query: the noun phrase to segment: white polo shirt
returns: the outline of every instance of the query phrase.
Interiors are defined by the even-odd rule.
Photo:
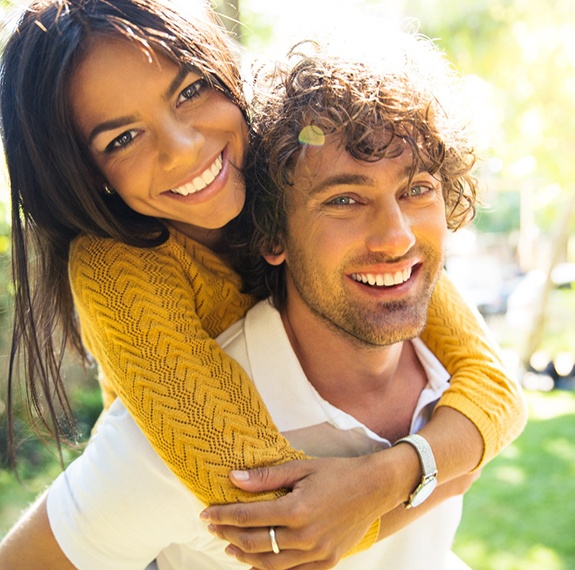
[[[82,455],[60,475],[49,490],[47,505],[51,527],[57,540],[67,557],[81,570],[142,569],[155,558],[160,570],[196,570],[239,569],[248,567],[225,555],[226,543],[212,536],[198,516],[204,506],[166,466],[152,448],[121,402],[117,400],[110,409],[96,436]],[[307,380],[291,347],[279,314],[266,300],[257,305],[241,320],[217,339],[223,349],[239,362],[254,381],[278,427],[295,447],[315,456],[356,456],[391,447],[390,442],[378,436],[354,418],[325,401]],[[395,570],[444,569],[461,515],[462,497],[453,497],[392,536],[381,541],[368,550],[342,560],[336,567],[341,570],[379,570],[387,567]],[[412,419],[411,432],[418,431],[430,418],[434,405],[448,385],[449,375],[420,340],[416,338],[412,343],[428,377],[428,384],[421,394]]]

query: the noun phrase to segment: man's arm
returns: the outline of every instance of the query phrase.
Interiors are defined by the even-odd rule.
[[[76,567],[68,560],[59,546],[51,530],[46,507],[46,493],[44,493],[28,510],[6,536],[0,544],[0,567],[4,570],[29,570],[33,568],[41,568],[47,570],[72,570]]]

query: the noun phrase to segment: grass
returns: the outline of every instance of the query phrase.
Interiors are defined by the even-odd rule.
[[[528,392],[529,422],[523,434],[484,469],[481,477],[466,495],[463,520],[454,545],[455,552],[475,570],[567,570],[575,567],[575,392],[555,391],[548,393]]]
[[[481,477],[466,495],[463,520],[454,545],[455,552],[475,570],[569,570],[575,567],[575,392],[555,391],[550,393],[530,392],[526,394],[529,406],[529,422],[523,434],[484,469]],[[21,511],[50,481],[60,469],[57,459],[50,458],[42,472],[28,471],[24,478],[26,487],[22,487],[10,472],[0,470],[0,537],[4,534],[16,519]]]

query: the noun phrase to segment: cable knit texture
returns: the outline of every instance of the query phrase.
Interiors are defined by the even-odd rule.
[[[421,337],[452,377],[450,387],[439,401],[438,406],[448,406],[457,410],[473,422],[480,432],[484,442],[484,452],[478,469],[488,462],[521,433],[527,421],[526,406],[520,384],[509,377],[501,358],[498,347],[480,316],[465,303],[447,276],[443,275],[437,283],[429,309],[427,326]]]
[[[243,316],[254,300],[240,292],[240,279],[221,258],[205,247],[173,230],[166,244],[150,249],[132,247],[109,239],[83,235],[75,240],[70,250],[70,278],[85,345],[99,364],[105,408],[119,396],[162,459],[181,480],[206,504],[259,500],[277,497],[281,492],[250,494],[233,487],[228,476],[230,470],[277,464],[305,456],[292,448],[273,423],[262,401],[244,371],[221,350],[213,338]],[[452,375],[452,386],[440,402],[464,413],[481,431],[485,444],[484,459],[489,459],[517,435],[522,427],[523,402],[516,386],[506,375],[493,345],[488,341],[475,317],[444,276],[434,295],[424,339]],[[367,547],[377,538],[378,520],[357,549]]]

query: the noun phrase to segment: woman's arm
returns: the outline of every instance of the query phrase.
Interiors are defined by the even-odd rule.
[[[447,276],[443,274],[436,286],[429,309],[427,326],[421,337],[451,375],[450,386],[437,405],[453,408],[471,420],[479,431],[483,442],[483,450],[479,463],[474,467],[481,467],[495,456],[521,433],[527,420],[526,407],[521,387],[516,380],[510,377],[503,364],[499,350],[478,313],[470,308],[457,291]]]
[[[217,535],[233,544],[238,558],[259,568],[268,558],[279,568],[292,568],[305,563],[319,560],[332,565],[354,547],[365,531],[367,521],[380,516],[380,539],[396,532],[450,496],[465,492],[474,477],[466,474],[476,467],[482,452],[482,438],[471,421],[453,409],[443,407],[438,409],[429,424],[420,431],[430,443],[436,460],[439,486],[429,499],[417,508],[405,509],[402,504],[421,480],[421,467],[416,453],[410,445],[402,445],[370,455],[354,458],[328,458],[291,462],[272,468],[262,468],[238,474],[249,479],[232,476],[235,484],[248,491],[259,491],[282,487],[291,488],[292,492],[275,501],[209,507],[202,513],[203,518],[215,525],[213,530]],[[274,525],[280,548],[287,550],[277,555],[271,553],[267,529]]]
[[[208,250],[189,241],[182,247],[172,239],[161,247],[148,250],[128,247],[110,240],[85,237],[76,242],[71,252],[70,276],[85,343],[98,362],[106,380],[120,398],[161,458],[192,492],[206,504],[269,499],[283,495],[286,490],[275,490],[255,495],[234,487],[228,476],[230,470],[270,465],[305,457],[303,453],[294,450],[276,428],[252,382],[238,364],[224,353],[212,338],[242,316],[252,303],[251,299],[240,294],[240,278]],[[374,517],[365,528],[370,530],[361,543],[363,549],[371,545],[377,536],[380,522]]]
[[[98,363],[106,382],[121,399],[156,451],[173,472],[206,504],[258,499],[233,487],[227,475],[231,469],[277,464],[287,460],[304,458],[303,454],[292,449],[274,425],[254,386],[240,366],[223,352],[212,338],[242,316],[252,303],[250,298],[240,293],[240,279],[224,263],[208,250],[188,240],[190,252],[172,237],[164,245],[149,249],[130,247],[112,240],[85,236],[74,242],[70,257],[70,279],[85,344]],[[281,491],[263,495],[268,498],[280,496]]]
[[[227,527],[225,536],[240,548],[253,547],[256,527],[285,526],[282,534],[289,545],[301,553],[299,560],[305,559],[305,551],[312,548],[334,551],[345,552],[350,544],[363,530],[376,504],[381,516],[381,536],[387,534],[384,516],[407,498],[419,481],[420,473],[418,458],[410,446],[397,446],[404,448],[400,457],[396,448],[373,455],[369,460],[377,463],[367,470],[360,459],[352,461],[347,476],[328,484],[330,473],[338,473],[331,460],[321,460],[313,465],[297,463],[250,472],[247,480],[233,480],[245,490],[259,491],[284,486],[298,491],[273,503],[210,507],[205,513],[206,519]],[[452,481],[482,466],[520,433],[526,422],[525,404],[520,387],[505,371],[498,350],[475,312],[468,307],[444,274],[438,283],[429,312],[429,321],[424,336],[426,342],[452,375],[451,385],[442,398],[431,421],[421,431],[433,448],[441,482]],[[394,526],[408,524],[418,509],[402,512],[394,514]],[[260,548],[269,548],[269,537],[260,531]],[[358,493],[349,492],[350,482],[362,481]],[[349,523],[348,513],[354,511],[359,522],[355,527]],[[329,516],[313,516],[317,512],[327,513],[323,504],[330,506]],[[332,545],[326,548],[325,536]],[[294,516],[299,516],[298,522],[294,523]],[[319,541],[312,546],[313,538]]]

